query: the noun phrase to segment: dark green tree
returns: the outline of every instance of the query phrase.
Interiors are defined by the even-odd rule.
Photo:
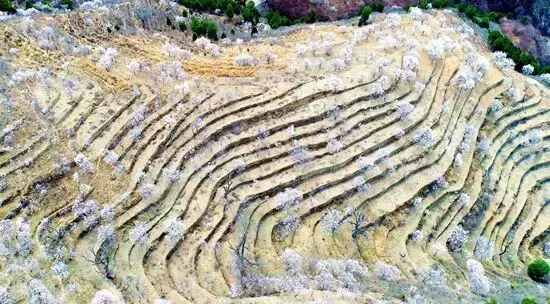
[[[528,269],[527,270],[529,277],[535,281],[539,282],[543,282],[545,278],[549,273],[550,275],[550,265],[543,259],[537,259],[528,265]]]
[[[362,26],[367,24],[369,18],[373,11],[372,7],[369,5],[367,5],[361,8],[360,15],[359,26]]]
[[[248,1],[244,7],[241,13],[244,21],[252,23],[254,25],[258,23],[260,15],[255,6],[255,3],[252,1]]]
[[[0,0],[0,11],[2,11],[10,13],[15,13],[16,11],[11,1],[12,0]]]

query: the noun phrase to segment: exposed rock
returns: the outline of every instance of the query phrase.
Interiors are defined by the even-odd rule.
[[[498,0],[470,0],[469,2],[484,10],[497,11],[507,13],[511,13],[513,17],[517,18],[524,17],[528,17],[535,27],[536,27],[546,35],[550,34],[550,1],[546,0],[510,0],[506,1]]]
[[[353,14],[358,12],[359,10],[367,1],[363,0],[268,0],[270,8],[280,11],[291,17],[297,18],[305,16],[312,11],[319,17],[334,20],[340,18],[348,17]]]
[[[523,50],[527,51],[540,60],[544,64],[550,64],[550,38],[545,36],[536,28],[530,24],[525,25],[517,21],[503,18],[500,23],[502,31],[511,39],[513,40],[515,44]]]
[[[288,16],[296,18],[306,16],[308,13],[313,12],[323,19],[334,20],[351,16],[357,14],[363,5],[376,2],[372,0],[266,0],[269,7],[273,9],[281,12]],[[379,2],[383,2],[385,7],[402,7],[416,3],[418,1],[412,0],[384,0]]]

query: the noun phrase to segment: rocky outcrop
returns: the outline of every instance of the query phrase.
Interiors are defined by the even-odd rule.
[[[281,12],[290,17],[302,17],[311,12],[313,12],[322,19],[333,20],[344,18],[354,15],[358,12],[363,5],[371,3],[376,1],[370,0],[266,0],[267,3],[270,8]],[[397,6],[401,7],[418,2],[414,0],[385,0],[376,2],[383,2],[386,7],[390,7]]]
[[[550,64],[550,38],[544,35],[536,28],[530,24],[523,24],[517,21],[503,18],[500,23],[502,31],[511,39],[512,39],[517,46],[523,50],[528,52],[539,59],[542,63],[546,65]]]
[[[372,0],[266,0],[269,7],[292,17],[301,17],[313,12],[322,18],[333,20],[348,17],[358,12],[363,5],[373,2]],[[523,17],[529,19],[532,24],[544,34],[550,35],[550,1],[546,0],[511,0],[507,1],[499,0],[470,0],[469,2],[484,10],[498,11],[511,14],[515,18]],[[413,0],[382,0],[386,7],[412,5],[419,1]]]
[[[318,16],[325,19],[333,20],[348,17],[353,14],[357,13],[360,9],[368,1],[362,0],[267,0],[270,8],[281,12],[291,17],[297,18],[305,16],[311,12],[313,12]]]
[[[546,35],[550,34],[550,1],[546,0],[510,0],[506,1],[498,0],[470,0],[469,2],[476,5],[482,9],[486,10],[497,11],[511,14],[515,19],[525,18],[529,19],[533,25]]]

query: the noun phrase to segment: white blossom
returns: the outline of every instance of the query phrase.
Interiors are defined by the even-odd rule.
[[[99,209],[99,207],[96,201],[92,200],[88,200],[82,201],[84,200],[77,199],[72,208],[73,214],[77,217],[84,217],[95,214]]]
[[[9,292],[8,289],[2,286],[0,286],[0,303],[5,304],[14,304],[15,302],[13,298]]]
[[[63,280],[69,277],[69,269],[67,265],[63,262],[61,261],[59,261],[55,263],[54,264],[51,269],[52,269],[52,272],[61,279]]]
[[[130,230],[129,235],[129,239],[133,242],[137,243],[142,244],[146,243],[148,238],[147,235],[148,229],[145,223],[139,222],[135,224],[135,226]]]
[[[468,231],[464,229],[461,225],[459,225],[452,231],[447,241],[447,245],[450,251],[454,252],[456,251],[460,251],[462,248],[468,237],[469,233]]]
[[[477,257],[480,261],[484,261],[492,257],[493,250],[493,246],[489,239],[488,238],[482,236],[477,240],[474,252],[475,257]]]
[[[528,64],[529,65],[524,65],[522,68],[522,73],[525,75],[532,75],[534,72],[534,67],[532,65]]]
[[[166,43],[163,47],[162,49],[170,58],[180,60],[185,60],[189,59],[192,55],[193,54],[189,51],[184,49],[182,49],[176,45],[171,43]]]
[[[335,231],[340,225],[343,219],[344,215],[340,210],[336,209],[330,209],[330,210],[326,212],[322,219],[320,223],[322,228],[327,232],[334,233]]]
[[[353,183],[358,192],[368,192],[369,188],[370,190],[370,185],[368,184],[363,176],[359,175],[353,179]]]
[[[101,67],[108,71],[110,71],[111,70],[116,58],[118,54],[117,50],[113,48],[106,48],[102,53],[102,54],[99,59],[98,64]]]
[[[405,102],[398,105],[396,110],[401,120],[403,120],[407,119],[411,112],[412,113],[414,111],[415,107],[411,104],[407,102]]]
[[[479,153],[483,156],[488,153],[490,148],[492,144],[490,140],[487,138],[481,138],[479,142],[478,143],[477,149]]]
[[[29,281],[27,286],[28,294],[28,304],[53,304],[60,303],[56,299],[44,284],[41,280],[33,279]]]
[[[482,264],[477,261],[473,259],[468,259],[467,262],[468,276],[470,288],[474,293],[482,296],[486,296],[490,293],[491,287],[491,283],[485,275],[485,272]]]
[[[93,173],[94,171],[94,167],[92,163],[88,160],[84,154],[80,153],[78,153],[74,160],[77,166],[85,173]]]
[[[107,290],[100,290],[95,293],[95,294],[92,300],[91,300],[90,304],[121,304],[121,303],[113,293]]]
[[[400,279],[401,274],[400,270],[396,267],[392,265],[390,265],[380,261],[378,261],[374,266],[374,271],[377,277],[383,280],[387,281],[394,282]]]
[[[277,236],[279,240],[283,240],[285,239],[295,231],[298,227],[300,223],[300,218],[294,215],[290,215],[276,225],[275,231]]]
[[[461,192],[457,200],[458,205],[462,207],[465,206],[469,205],[471,200],[469,194],[465,193],[466,192]]]
[[[436,142],[436,140],[432,130],[428,128],[429,129],[424,129],[417,132],[416,133],[413,138],[414,142],[422,147],[426,149],[431,148]]]
[[[417,242],[417,241],[421,241],[423,238],[423,236],[422,231],[418,230],[416,230],[411,234],[410,238],[411,240]]]
[[[138,190],[139,193],[142,199],[147,199],[153,196],[154,193],[156,188],[154,184],[150,183],[146,183],[142,185],[141,186]]]
[[[258,60],[256,58],[249,54],[245,53],[241,53],[237,57],[236,56],[234,61],[236,65],[241,66],[254,66],[258,64]]]
[[[182,221],[177,219],[173,219],[168,226],[167,233],[169,240],[173,243],[180,241],[184,236],[184,225]]]
[[[539,144],[543,141],[543,136],[544,138],[542,131],[539,129],[532,129],[527,132],[524,137],[524,145],[530,147],[535,146]]]
[[[292,188],[287,188],[283,191],[278,193],[275,197],[275,201],[276,201],[279,208],[284,209],[285,209],[294,205],[298,203],[302,198],[302,194],[299,190]]]
[[[329,153],[334,154],[342,150],[344,146],[343,145],[338,139],[333,138],[329,140],[327,144],[327,148],[329,152]]]
[[[506,53],[499,51],[497,51],[493,53],[493,59],[495,63],[499,68],[504,69],[512,69],[515,67],[515,63],[512,59],[508,58]]]

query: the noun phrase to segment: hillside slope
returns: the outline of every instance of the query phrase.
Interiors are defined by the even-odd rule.
[[[294,27],[285,34],[215,45],[202,38],[192,43],[189,34],[167,29],[165,18],[173,18],[171,9],[148,6],[154,18],[143,23],[138,2],[114,9],[12,19],[0,24],[0,97],[1,101],[0,192],[1,241],[0,294],[16,303],[196,303],[481,303],[493,296],[501,303],[515,303],[527,295],[543,300],[550,295],[550,285],[535,283],[526,276],[526,263],[550,253],[549,156],[550,89],[503,66],[504,59],[494,57],[471,28],[454,15],[442,11],[378,14],[370,25],[360,28],[338,22]]]

